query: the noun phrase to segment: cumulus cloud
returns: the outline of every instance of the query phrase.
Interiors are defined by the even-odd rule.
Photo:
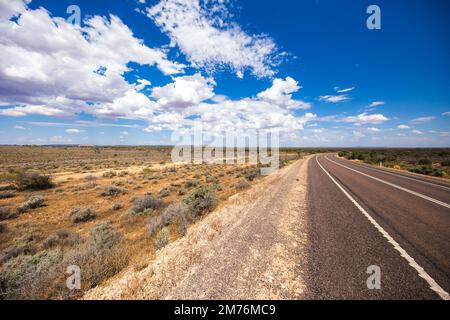
[[[246,70],[258,77],[274,76],[274,68],[279,57],[274,41],[266,35],[250,35],[243,31],[240,26],[230,20],[230,14],[222,0],[201,1],[197,0],[161,0],[157,5],[147,9],[147,14],[171,39],[170,47],[178,46],[194,67],[203,68],[209,72],[213,72],[219,69],[229,68],[236,73],[238,77],[242,78]]]
[[[412,130],[411,132],[415,134],[421,135],[424,133],[422,131],[418,130]]]
[[[215,81],[209,78],[205,78],[199,74],[194,74],[196,75],[179,77],[175,78],[175,81],[162,87],[155,87],[152,91],[152,96],[156,99],[159,106],[166,109],[176,109],[185,108],[199,103],[215,96],[214,91]]]
[[[449,112],[445,112],[441,114],[444,116],[450,116],[450,111]]]
[[[124,74],[129,70],[128,63],[133,62],[141,65],[156,66],[165,74],[174,74],[182,72],[184,66],[168,60],[165,52],[159,49],[150,48],[134,36],[131,30],[116,16],[112,15],[108,17],[93,16],[84,21],[84,27],[68,24],[63,18],[53,17],[43,7],[33,10],[28,8],[24,0],[1,1],[0,8],[0,90],[0,106],[8,107],[0,109],[0,115],[13,116],[23,116],[29,114],[36,114],[50,116],[70,115],[81,111],[92,112],[85,102],[110,103],[124,96],[131,90],[137,91],[144,83],[140,82],[137,89],[124,79]]]
[[[404,129],[402,130],[406,129],[410,129],[410,126],[406,125],[401,124],[403,125],[398,125],[397,128],[400,129]]]
[[[367,131],[372,132],[378,132],[381,130],[378,128],[374,127],[371,127],[367,128]]]
[[[292,93],[294,93],[301,89],[297,81],[290,77],[285,78],[287,79],[275,79],[273,82],[272,87],[258,94],[257,97],[262,100],[267,102],[276,104],[281,107],[289,109],[307,109],[311,108],[311,104],[298,100],[292,100]]]
[[[253,97],[247,97],[236,100],[232,100],[214,93],[215,82],[198,74],[193,76],[187,76],[175,78],[173,83],[153,90],[153,95],[157,100],[157,112],[162,112],[151,119],[151,125],[145,130],[150,132],[164,130],[174,130],[195,126],[197,122],[201,122],[205,131],[216,132],[246,130],[271,130],[281,132],[294,132],[302,129],[305,123],[315,118],[315,115],[309,113],[302,117],[297,117],[292,113],[293,109],[305,109],[310,106],[302,101],[293,99],[291,93],[298,91],[300,87],[296,81],[289,77],[285,79],[275,79],[271,87]]]

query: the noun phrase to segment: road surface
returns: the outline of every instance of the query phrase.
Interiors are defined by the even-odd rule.
[[[450,285],[450,184],[439,180],[375,168],[341,159],[332,154],[318,156],[309,161],[308,172],[308,268],[306,282],[306,299],[447,299]],[[367,289],[368,266],[379,266],[381,273],[380,289]]]
[[[225,205],[190,227],[186,236],[170,244],[156,254],[145,269],[131,267],[106,283],[88,292],[84,299],[347,299],[447,299],[450,288],[450,185],[443,181],[370,167],[337,158],[333,154],[310,157],[295,163],[258,182],[250,189],[234,196]],[[379,289],[369,289],[367,285],[369,267],[380,271]],[[379,283],[370,281],[376,288]]]

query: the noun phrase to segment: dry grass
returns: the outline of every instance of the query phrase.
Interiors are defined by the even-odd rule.
[[[0,191],[8,196],[0,196],[0,298],[22,299],[35,298],[72,298],[80,296],[82,292],[68,290],[65,285],[66,277],[66,267],[70,264],[78,264],[82,269],[82,291],[89,289],[119,272],[127,265],[138,268],[152,260],[156,250],[186,234],[188,226],[239,191],[235,186],[239,180],[244,179],[249,185],[259,177],[258,167],[246,165],[219,165],[193,164],[175,165],[168,163],[170,156],[170,148],[131,147],[126,148],[22,147],[0,147]],[[13,179],[16,172],[33,172],[32,177],[48,177],[53,188],[18,188]],[[115,244],[99,251],[98,239],[91,231],[102,234],[100,242],[110,240]]]

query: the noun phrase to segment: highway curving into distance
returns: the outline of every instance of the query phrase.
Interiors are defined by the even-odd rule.
[[[449,299],[450,285],[450,183],[442,180],[374,167],[341,159],[333,154],[317,155],[308,163],[308,189],[309,219],[308,224],[310,245],[308,250],[309,262],[307,284],[307,299]],[[368,266],[379,266],[381,273],[381,289],[367,289]]]

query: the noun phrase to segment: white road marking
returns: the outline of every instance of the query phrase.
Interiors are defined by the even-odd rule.
[[[397,185],[383,180],[367,174],[341,164],[330,159],[326,158],[329,161],[340,166],[352,171],[370,178],[398,189],[407,192],[416,196],[432,202],[450,209],[450,204],[449,204],[427,196],[417,192],[411,190]]]
[[[339,188],[347,197],[372,224],[388,241],[400,254],[408,263],[409,265],[417,271],[419,276],[425,280],[428,284],[431,290],[435,292],[444,300],[450,300],[450,296],[424,269],[387,233],[357,201],[335,180],[331,175],[320,163],[316,155],[316,162],[320,167],[327,175]]]
[[[414,178],[405,176],[405,175],[398,174],[386,171],[387,170],[380,170],[367,166],[363,166],[363,167],[373,171],[379,172],[394,176],[398,177],[415,181],[423,183],[429,185],[446,190],[450,191],[450,187],[448,187],[441,185],[429,182]],[[327,156],[326,158],[329,160],[330,160]]]

